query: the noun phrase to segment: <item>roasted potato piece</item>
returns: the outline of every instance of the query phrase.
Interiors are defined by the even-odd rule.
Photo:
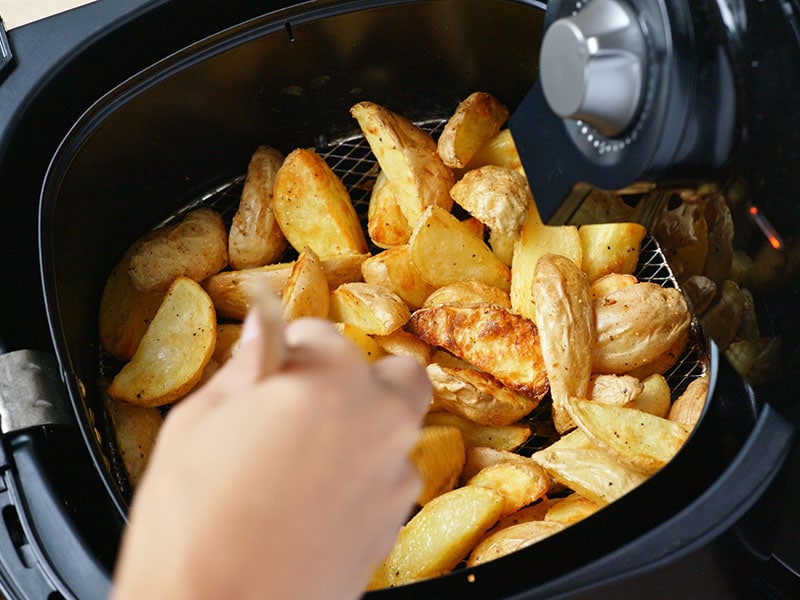
[[[485,304],[497,305],[507,309],[510,309],[510,300],[507,292],[495,286],[477,281],[458,281],[441,287],[432,292],[426,299],[422,306],[424,308],[430,308],[442,305],[469,306],[475,306]]]
[[[587,398],[593,401],[618,406],[628,406],[636,400],[643,391],[644,387],[641,381],[636,378],[629,375],[605,375],[601,374],[592,376],[589,384],[589,393]]]
[[[445,165],[458,169],[462,168],[470,161],[477,151],[496,135],[509,116],[509,110],[490,94],[483,92],[474,92],[460,103],[446,124],[439,138],[437,146],[438,153]]]
[[[209,208],[198,208],[187,213],[179,223],[163,227],[148,235],[138,243],[130,258],[128,272],[135,288],[142,291],[166,290],[176,278],[182,276],[201,281],[223,269],[228,263],[228,235],[221,217],[217,212]]]
[[[116,446],[125,468],[130,485],[134,488],[138,485],[149,461],[150,456],[163,421],[162,415],[158,408],[138,406],[105,396],[105,408],[112,422]]]
[[[572,397],[568,402],[569,411],[576,423],[598,448],[602,448],[621,463],[635,470],[649,475],[659,470],[675,455],[688,437],[691,428],[681,423],[658,417],[639,410],[596,403]]]
[[[534,202],[526,177],[516,171],[492,165],[487,166],[469,171],[451,188],[450,193],[456,203],[492,230],[515,239],[519,237],[519,233],[530,205]]]
[[[403,117],[377,104],[370,102],[359,102],[351,108],[351,114],[357,121],[382,170],[389,182],[402,212],[409,224],[415,225],[428,205],[437,205],[448,211],[453,206],[449,191],[454,182],[453,173],[442,161],[437,152],[436,143],[429,134],[423,131]]]
[[[517,524],[490,531],[473,549],[467,561],[467,567],[471,567],[497,559],[529,546],[564,529],[565,525],[554,521],[526,521]]]
[[[387,355],[387,353],[375,339],[355,325],[340,322],[334,324],[337,330],[346,338],[355,344],[362,352],[367,361],[371,363]]]
[[[329,290],[328,281],[321,261],[311,248],[306,247],[299,255],[294,265],[290,276],[284,288],[282,297],[283,313],[283,319],[287,322],[302,317],[310,317],[327,318],[329,310]]]
[[[532,458],[560,483],[603,506],[618,499],[645,481],[648,475],[622,465],[605,451],[591,448],[580,448],[558,447],[554,445],[533,454]]]
[[[401,529],[388,556],[374,574],[368,589],[376,589],[400,585],[448,573],[467,555],[481,537],[497,520],[504,507],[504,499],[499,493],[485,487],[465,486],[440,495],[429,502]]]
[[[404,300],[410,309],[414,310],[422,306],[425,300],[436,288],[426,281],[410,257],[410,249],[408,245],[400,245],[381,252],[365,260],[362,266],[362,275],[365,282],[382,286],[391,290]]]
[[[641,381],[642,391],[625,407],[641,410],[662,418],[667,418],[670,410],[671,402],[671,391],[668,383],[662,375],[657,373],[647,377]]]
[[[553,503],[548,509],[545,515],[545,520],[560,523],[564,525],[570,525],[580,521],[598,511],[602,506],[596,502],[577,493],[573,493],[568,496]]]
[[[681,423],[690,427],[694,427],[701,415],[704,408],[708,392],[709,382],[709,378],[707,374],[690,382],[685,391],[678,397],[669,410],[668,415],[669,420]]]
[[[641,243],[646,233],[646,228],[638,223],[600,223],[583,225],[578,229],[583,248],[582,257],[582,268],[590,282],[610,273],[633,274],[638,262]]]
[[[571,226],[552,227],[544,225],[534,204],[531,204],[514,250],[511,270],[512,274],[510,292],[512,311],[535,322],[536,316],[532,289],[536,265],[540,257],[549,253],[561,255],[571,259],[579,267],[582,263],[582,245],[577,227]]]
[[[142,406],[160,406],[174,401],[188,393],[201,378],[206,363],[210,360],[216,341],[216,317],[211,299],[199,284],[186,277],[179,277],[171,284],[162,304],[142,339],[136,353],[114,378],[107,391],[111,398]]]
[[[385,287],[362,282],[344,283],[331,293],[329,314],[331,320],[348,323],[356,326],[366,333],[378,335],[387,335],[403,326],[410,317],[409,309],[399,296]]]
[[[624,374],[649,363],[674,348],[676,341],[685,340],[690,326],[691,315],[684,297],[676,288],[666,288],[647,282],[641,282],[620,289],[598,300],[593,303],[596,333],[592,366],[594,372]]]
[[[133,245],[112,270],[105,284],[100,302],[98,326],[100,342],[105,350],[120,360],[127,361],[133,356],[148,326],[161,304],[165,295],[164,291],[141,292],[134,287],[127,270],[131,256],[135,249]]]
[[[516,450],[525,443],[531,434],[530,428],[522,422],[505,426],[494,426],[478,424],[451,413],[442,411],[440,412],[429,412],[425,418],[425,425],[451,425],[457,427],[461,430],[466,446],[479,446],[511,451]]]
[[[513,265],[513,256],[517,242],[520,236],[519,231],[512,235],[508,235],[495,230],[490,230],[488,241],[493,253],[505,264],[510,267]]]
[[[412,260],[422,275],[432,286],[439,287],[459,281],[475,280],[508,290],[510,285],[511,273],[508,267],[500,261],[483,241],[475,237],[461,222],[448,212],[437,206],[427,208],[416,224],[409,243]]]
[[[611,273],[600,277],[590,284],[590,296],[593,301],[605,297],[613,292],[638,282],[637,278],[633,274]]]
[[[505,387],[492,376],[484,372],[471,369],[448,368],[432,362],[427,367],[428,376],[433,386],[436,403],[452,413],[462,416],[477,423],[488,425],[508,425],[520,420],[538,406],[539,400],[515,392]]]
[[[461,475],[461,482],[464,484],[481,470],[492,465],[505,462],[518,462],[526,464],[531,462],[530,458],[512,451],[482,446],[467,446],[466,451],[465,463]]]
[[[267,146],[260,146],[254,152],[250,160],[240,200],[229,231],[228,242],[229,263],[234,270],[261,266],[277,261],[287,247],[287,242],[275,218],[273,207],[273,191],[276,175],[284,159],[283,153]]]
[[[373,336],[373,339],[389,354],[401,356],[408,356],[413,358],[419,363],[424,366],[430,362],[431,349],[428,344],[414,335],[402,329],[398,329],[384,336]]]
[[[514,461],[501,462],[485,467],[467,481],[467,485],[473,485],[487,487],[500,493],[505,498],[505,507],[500,518],[505,517],[532,503],[545,495],[549,488],[549,478],[543,469],[533,461],[522,462]]]
[[[468,217],[460,221],[477,239],[483,240],[485,236],[485,227],[483,223],[479,220],[474,217]]]
[[[592,351],[594,339],[594,319],[589,298],[589,286],[586,276],[571,259],[555,254],[545,254],[537,261],[532,288],[541,346],[541,353],[549,382],[552,401],[552,418],[558,432],[563,433],[575,426],[565,405],[570,396],[587,397],[592,365]]]
[[[428,426],[421,429],[419,438],[410,454],[410,459],[419,472],[423,483],[423,488],[417,499],[418,505],[423,506],[436,497],[455,488],[465,460],[465,446],[461,432],[458,428],[451,426]]]
[[[407,323],[406,329],[430,344],[443,348],[493,376],[510,389],[537,399],[541,398],[548,390],[548,383],[537,329],[531,321],[495,305],[484,305],[476,307],[441,306],[416,311]]]
[[[552,506],[561,499],[551,499],[547,497],[543,497],[542,499],[513,513],[502,519],[487,533],[487,536],[504,528],[521,523],[544,520],[548,510]]]
[[[494,165],[516,170],[521,171],[522,167],[520,159],[510,129],[502,129],[482,146],[478,150],[466,166],[464,170],[470,170],[487,165]]]
[[[282,294],[290,278],[295,262],[289,262],[248,269],[221,272],[202,282],[204,287],[212,299],[219,316],[242,321],[250,310],[251,300],[248,290],[252,283],[264,285],[278,294]],[[355,254],[320,258],[328,284],[328,289],[334,289],[343,283],[362,281],[361,266],[370,254]]]
[[[284,235],[292,246],[299,251],[308,246],[319,256],[328,256],[367,253],[366,239],[349,194],[339,178],[321,157],[315,151],[300,148],[293,151],[287,156],[277,174],[274,187],[274,210],[277,221]]]
[[[368,234],[372,242],[380,248],[388,248],[405,244],[408,242],[413,228],[401,209],[394,191],[385,174],[382,170],[376,178],[370,197],[368,209]]]

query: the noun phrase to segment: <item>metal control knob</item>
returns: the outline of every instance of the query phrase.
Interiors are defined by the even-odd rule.
[[[623,0],[591,0],[577,14],[556,20],[545,33],[540,52],[540,80],[544,96],[551,109],[562,118],[579,119],[593,127],[601,134],[610,137],[620,135],[634,123],[639,111],[643,94],[647,59],[645,37],[633,11]]]

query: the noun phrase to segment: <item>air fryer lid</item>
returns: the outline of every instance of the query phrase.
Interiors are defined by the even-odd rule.
[[[471,91],[488,89],[511,108],[518,104],[536,76],[535,56],[509,55],[509,47],[528,47],[542,29],[542,10],[524,2],[474,0],[466,2],[340,3],[315,10],[290,10],[263,17],[203,41],[140,74],[99,101],[76,125],[55,156],[43,191],[41,210],[41,253],[43,277],[53,341],[86,442],[113,501],[124,514],[127,498],[108,469],[94,430],[103,416],[98,380],[97,309],[106,276],[129,244],[162,220],[240,173],[254,147],[266,142],[286,151],[299,146],[325,147],[329,141],[356,129],[347,111],[354,102],[368,97],[416,120],[446,115]],[[619,548],[681,510],[725,468],[751,430],[760,410],[739,378],[724,367],[702,425],[676,459],[644,485],[596,516],[547,541],[494,563],[385,594],[413,593],[424,596],[507,595],[519,592]],[[504,36],[486,36],[486,31],[502,31]]]

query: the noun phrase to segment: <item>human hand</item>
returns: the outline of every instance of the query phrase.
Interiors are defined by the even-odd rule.
[[[325,321],[300,318],[285,327],[286,359],[275,374],[270,371],[275,352],[260,319],[249,315],[240,351],[203,387],[173,408],[167,417],[147,471],[136,493],[115,576],[115,599],[134,598],[356,598],[362,593],[374,567],[388,552],[399,527],[407,516],[421,487],[418,475],[407,458],[432,392],[424,370],[414,360],[391,356],[368,366],[360,352]]]

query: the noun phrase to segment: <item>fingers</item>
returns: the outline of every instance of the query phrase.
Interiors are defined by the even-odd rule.
[[[432,393],[432,386],[424,368],[416,361],[410,357],[398,356],[387,356],[375,362],[372,366],[374,374],[383,384],[402,396],[408,403],[414,412],[421,415],[429,406]]]

